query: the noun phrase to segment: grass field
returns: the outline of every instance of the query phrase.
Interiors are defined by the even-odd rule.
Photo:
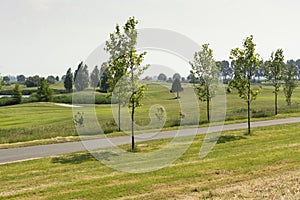
[[[45,139],[50,138],[72,136],[77,136],[73,122],[72,115],[72,109],[66,107],[58,106],[52,103],[30,103],[11,106],[0,107],[0,144]],[[180,125],[180,100],[174,99],[175,95],[169,92],[170,85],[149,84],[149,88],[143,101],[143,107],[137,109],[136,116],[136,123],[141,126],[138,130],[157,128],[153,126],[147,126],[151,120],[150,117],[155,118],[155,116],[149,116],[152,105],[162,105],[166,111],[167,119],[164,128],[167,129]],[[253,120],[273,118],[273,98],[272,87],[264,86],[262,94],[259,95],[257,100],[253,103],[252,110]],[[227,100],[226,107],[227,110],[226,117],[227,122],[231,123],[243,121],[246,117],[246,104],[238,96],[235,92],[226,95]],[[98,120],[105,133],[110,133],[117,130],[117,126],[112,114],[112,109],[111,105],[95,105]],[[300,109],[300,89],[297,88],[293,96],[293,105],[287,108],[282,91],[279,95],[279,111],[280,115],[276,118],[294,116],[298,116]],[[200,124],[207,125],[206,114],[206,106],[205,102],[199,102],[200,118]],[[194,116],[195,112],[193,107],[188,107],[190,111],[184,113],[186,117],[187,125],[195,125]],[[122,128],[129,130],[129,118],[127,108],[122,108],[124,114],[126,112],[128,117],[122,118]],[[187,90],[181,94],[183,99]],[[112,134],[120,135],[120,133],[114,133]],[[186,105],[189,106],[188,100]]]
[[[98,162],[88,153],[84,152],[55,157],[22,162],[0,165],[0,198],[7,199],[38,199],[42,198],[51,199],[151,199],[231,199],[236,198],[241,199],[245,198],[252,199],[277,199],[281,198],[290,199],[297,199],[300,195],[300,172],[300,136],[299,132],[300,124],[291,124],[269,127],[255,128],[253,136],[244,136],[244,130],[224,132],[218,143],[207,157],[203,159],[198,158],[199,150],[204,136],[197,136],[193,143],[180,159],[166,168],[156,171],[139,174],[122,173],[109,168]],[[165,145],[170,140],[160,140],[138,144],[138,149],[143,152],[149,152]]]

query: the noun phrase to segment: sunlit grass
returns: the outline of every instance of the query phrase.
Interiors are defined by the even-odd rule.
[[[213,198],[222,198],[225,194],[228,199],[238,196],[242,198],[258,198],[260,194],[266,195],[270,198],[276,198],[275,194],[284,195],[284,188],[272,187],[271,177],[282,177],[282,182],[291,188],[299,184],[295,178],[284,179],[289,173],[294,174],[300,169],[300,136],[299,132],[300,124],[292,124],[268,127],[255,128],[252,136],[244,136],[244,130],[231,131],[223,133],[218,143],[207,157],[199,160],[199,151],[204,136],[197,136],[188,150],[176,162],[165,168],[157,171],[139,174],[130,174],[116,171],[105,166],[97,161],[87,152],[75,153],[62,156],[10,164],[0,165],[0,196],[4,198],[25,199],[36,199],[40,198],[59,199],[105,199],[121,198],[126,199],[184,199],[191,197],[195,199],[208,197]],[[140,152],[149,152],[159,149],[171,140],[167,139],[136,144]],[[251,184],[247,191],[231,188],[235,185],[245,188],[252,181],[262,187],[268,187],[270,190],[263,190],[259,193],[251,192]],[[283,184],[277,181],[278,186]],[[127,145],[121,147],[127,149]]]

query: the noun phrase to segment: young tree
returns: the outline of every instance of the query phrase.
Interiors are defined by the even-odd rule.
[[[172,93],[176,93],[176,98],[178,99],[180,98],[179,93],[180,92],[184,91],[183,90],[183,89],[181,85],[180,79],[176,78],[173,82],[172,87],[170,91]]]
[[[117,24],[115,32],[110,34],[110,40],[106,42],[105,50],[110,54],[110,58],[105,64],[108,68],[111,74],[111,78],[108,80],[111,86],[110,91],[114,91],[115,94],[116,92],[119,108],[118,112],[119,128],[120,131],[120,106],[125,104],[128,96],[130,96],[129,103],[129,107],[131,110],[131,116],[132,148],[133,150],[135,145],[134,138],[135,109],[141,105],[141,100],[144,95],[144,92],[146,88],[145,85],[141,85],[139,82],[139,78],[147,68],[149,66],[143,67],[140,66],[145,56],[146,52],[139,54],[138,55],[136,47],[137,45],[137,33],[136,26],[138,22],[134,17],[130,17],[127,21],[123,28],[125,33],[121,33],[119,26]]]
[[[96,67],[95,65],[95,67],[92,72],[90,76],[90,79],[91,85],[94,89],[95,91],[95,88],[99,86],[100,78],[100,72],[97,65]]]
[[[288,63],[287,64],[284,73],[283,77],[284,83],[284,92],[286,99],[287,105],[290,106],[291,106],[291,98],[294,90],[297,86],[297,83],[298,69],[296,65],[295,61],[291,60],[286,62]]]
[[[40,79],[37,91],[37,96],[39,100],[39,101],[43,101],[48,102],[52,100],[53,95],[53,91],[49,86],[46,80],[44,79],[46,78],[40,78]]]
[[[189,61],[192,68],[191,73],[193,75],[194,79],[194,87],[196,90],[200,101],[206,101],[207,105],[207,120],[210,121],[210,103],[216,92],[218,80],[218,75],[220,71],[220,65],[216,65],[216,63],[214,59],[213,58],[213,50],[209,48],[209,44],[204,44],[203,43],[202,48],[199,52],[195,52],[193,61]]]
[[[59,76],[56,76],[55,79],[58,83],[60,79],[59,80]]]
[[[275,53],[275,55],[274,52],[272,52],[270,60],[267,62],[266,63],[264,71],[264,75],[267,80],[271,82],[274,88],[274,105],[275,115],[277,115],[278,111],[277,107],[278,103],[278,94],[281,82],[283,78],[284,69],[285,67],[283,51],[282,49],[278,49]]]
[[[70,67],[67,71],[67,72],[64,78],[64,86],[67,91],[70,92],[72,91],[74,82],[73,83],[74,78],[73,80],[73,74],[71,70],[71,69]]]
[[[88,88],[89,84],[89,77],[88,66],[83,64],[83,62],[81,62],[78,66],[77,70],[75,71],[74,78],[74,85],[77,91],[81,91],[87,88]]]
[[[167,81],[167,77],[164,73],[160,73],[158,76],[157,80],[160,81]]]
[[[255,53],[255,45],[253,41],[253,37],[252,35],[246,38],[243,43],[243,49],[236,48],[231,50],[230,57],[234,63],[234,76],[233,80],[229,82],[230,87],[235,88],[238,92],[240,97],[247,102],[248,129],[248,134],[251,134],[250,119],[251,103],[256,99],[258,94],[260,93],[261,89],[254,89],[251,83],[251,79],[253,78],[255,70],[259,69],[261,62],[259,58],[259,54]]]
[[[12,92],[12,97],[15,103],[20,104],[22,101],[22,93],[20,89],[19,84],[15,84],[15,86]]]
[[[125,62],[129,69],[131,90],[131,94],[128,107],[131,108],[131,118],[132,146],[132,150],[134,150],[135,146],[134,133],[135,127],[134,129],[135,119],[135,109],[138,107],[142,106],[141,101],[147,88],[145,84],[141,84],[139,80],[140,80],[140,77],[144,72],[151,65],[141,66],[141,65],[143,61],[146,54],[146,52],[143,52],[139,54],[138,53],[136,48],[137,44],[137,33],[136,26],[139,22],[133,17],[131,17],[127,22],[124,27],[124,31],[127,38],[128,38],[128,43],[125,45],[129,48],[125,55]]]

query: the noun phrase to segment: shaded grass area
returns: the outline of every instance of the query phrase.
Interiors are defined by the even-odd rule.
[[[235,190],[235,193],[230,193],[230,189],[233,184],[237,185],[261,178],[261,184],[270,177],[278,177],[289,172],[300,170],[300,136],[299,132],[300,124],[290,124],[270,127],[255,128],[252,136],[244,136],[244,130],[231,131],[223,133],[220,141],[209,155],[203,159],[199,159],[199,150],[203,140],[203,136],[197,136],[190,147],[176,162],[165,168],[152,172],[137,174],[130,174],[116,171],[101,164],[86,152],[69,154],[62,156],[10,164],[0,165],[0,197],[8,199],[36,199],[40,198],[55,199],[129,199],[186,199],[190,197],[194,199],[219,198],[227,191],[228,198],[234,198],[234,194],[243,199],[243,190]],[[151,152],[167,144],[170,139],[139,143],[138,147],[141,152]],[[285,184],[294,184],[295,179],[288,179]],[[272,191],[264,191],[268,193],[272,199]],[[222,188],[223,193],[218,193],[218,188]],[[108,159],[115,155],[106,154]],[[284,195],[278,187],[279,194]],[[122,146],[125,150],[127,145]]]

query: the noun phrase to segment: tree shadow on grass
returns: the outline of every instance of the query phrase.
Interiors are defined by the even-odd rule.
[[[89,161],[96,161],[97,159],[102,160],[108,160],[109,162],[109,158],[113,156],[117,156],[119,154],[115,154],[110,152],[95,152],[92,154],[88,152],[86,153],[80,153],[72,154],[64,156],[55,157],[51,159],[52,164],[53,163],[70,164],[78,164]]]
[[[222,135],[224,136],[220,136],[217,142],[217,144],[226,143],[226,142],[230,142],[243,139],[247,139],[247,138],[243,136],[227,135]]]

